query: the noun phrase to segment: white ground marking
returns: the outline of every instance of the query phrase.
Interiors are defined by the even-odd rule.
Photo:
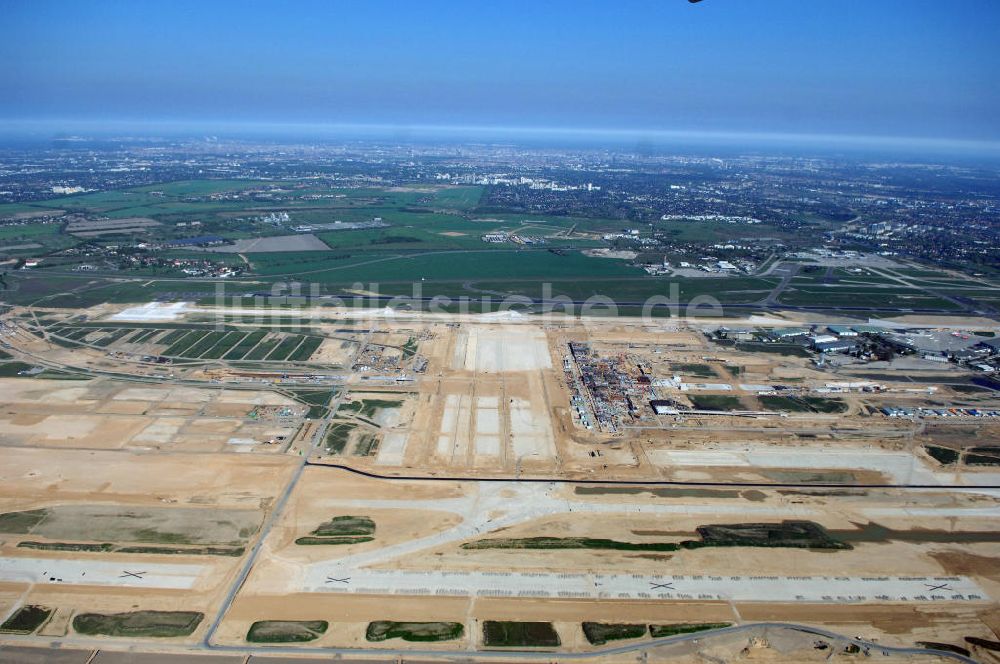
[[[628,600],[731,600],[742,601],[858,603],[895,601],[908,602],[969,601],[986,603],[989,599],[978,585],[966,577],[860,577],[692,576],[674,575],[478,572],[411,571],[346,569],[328,564],[310,569],[302,589],[308,592],[330,591],[375,594],[611,599]]]
[[[382,465],[389,465],[398,466],[402,465],[409,434],[406,432],[390,432],[385,435],[379,449],[375,464]]]
[[[963,577],[890,577],[658,576],[654,575],[546,573],[415,571],[374,570],[370,567],[409,557],[418,552],[488,534],[495,530],[555,514],[578,512],[610,514],[627,513],[756,517],[770,520],[816,518],[815,510],[804,506],[782,505],[609,503],[559,496],[562,485],[555,483],[490,482],[468,486],[473,494],[462,498],[417,500],[326,500],[323,505],[340,508],[419,509],[458,513],[463,521],[446,530],[371,551],[304,565],[299,576],[301,590],[393,594],[471,595],[525,597],[577,597],[633,599],[716,599],[750,601],[868,602],[885,601],[987,601],[987,595],[972,581]],[[932,507],[921,511],[938,513]],[[664,582],[674,586],[655,587]],[[947,513],[961,510],[946,508]]]
[[[460,396],[456,394],[448,394],[445,399],[445,403],[439,428],[439,436],[436,451],[438,456],[450,460],[453,454],[457,432],[460,400]]]
[[[138,306],[128,308],[110,317],[110,320],[151,321],[171,321],[179,318],[188,311],[190,303],[186,302],[169,303],[159,302],[151,302]]]
[[[551,427],[547,419],[537,419],[529,401],[515,398],[511,400],[510,409],[510,425],[512,442],[515,454],[518,458],[535,457],[546,459],[555,456],[556,451]]]
[[[463,331],[459,336],[453,361],[453,368],[488,373],[534,370],[552,368],[544,331],[536,329],[510,328],[506,326],[486,327],[472,326]]]
[[[499,457],[501,448],[500,431],[500,414],[498,397],[476,397],[475,424],[475,453],[479,456]]]
[[[883,473],[894,483],[937,485],[956,483],[956,474],[952,472],[934,472],[910,452],[895,452],[875,449],[775,446],[760,447],[753,445],[743,445],[738,447],[706,450],[654,450],[648,453],[652,461],[661,466],[683,466],[806,469],[819,472],[824,469],[849,470],[871,470]],[[1000,483],[1000,473],[966,472],[958,476],[958,482],[969,486]]]
[[[367,499],[322,501],[324,505],[337,508],[412,509],[449,512],[461,515],[462,521],[451,528],[419,538],[331,561],[311,564],[310,568],[329,567],[331,563],[343,568],[357,568],[375,565],[407,556],[423,550],[488,534],[497,529],[552,515],[579,512],[616,514],[743,515],[757,515],[771,519],[807,519],[816,514],[811,508],[799,506],[668,504],[610,503],[569,500],[556,495],[560,485],[553,483],[490,482],[471,486],[476,495],[462,498],[430,500],[385,500]]]

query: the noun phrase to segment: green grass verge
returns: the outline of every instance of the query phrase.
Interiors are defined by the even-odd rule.
[[[27,605],[20,608],[5,621],[0,626],[0,633],[25,635],[34,633],[38,628],[46,622],[52,613],[52,609],[43,606],[35,605]]]
[[[924,448],[930,456],[943,465],[950,465],[956,463],[960,457],[960,452],[952,449],[933,445],[924,445]]]
[[[812,356],[810,351],[803,347],[795,344],[738,342],[734,348],[739,351],[757,353],[759,352],[780,354],[786,356],[807,358]]]
[[[723,628],[731,626],[731,623],[725,622],[718,622],[716,623],[691,623],[659,624],[649,625],[650,635],[655,638],[661,638],[684,634],[692,633]]]
[[[709,547],[736,546],[845,550],[854,548],[849,544],[838,540],[831,535],[819,524],[809,521],[787,520],[780,523],[720,524],[700,526],[696,529],[702,541],[685,541],[680,544],[686,549]]]
[[[108,543],[74,543],[52,542],[21,541],[16,545],[19,548],[48,551],[94,552],[112,552],[115,548],[114,544]]]
[[[583,622],[582,627],[585,636],[591,645],[603,645],[609,641],[639,638],[645,636],[647,632],[646,624],[607,623],[591,622]]]
[[[132,612],[109,614],[85,613],[75,616],[72,622],[73,629],[80,634],[92,636],[98,635],[120,637],[149,637],[166,638],[187,636],[193,633],[205,616],[199,612],[142,610]]]
[[[6,513],[0,514],[0,532],[12,534],[25,534],[30,533],[32,529],[44,520],[48,514],[48,510],[42,509]]]
[[[807,412],[827,414],[841,413],[847,410],[847,404],[839,399],[808,396],[801,396],[791,397],[772,395],[759,396],[760,403],[766,408],[772,410],[780,410],[796,412]]]
[[[374,537],[322,537],[306,536],[295,539],[295,544],[300,545],[345,545],[361,543],[373,541]]]
[[[334,517],[328,521],[324,522],[310,534],[323,537],[332,536],[351,536],[374,535],[376,527],[372,519],[366,516],[360,516],[345,515]]]
[[[679,551],[679,544],[667,542],[629,542],[598,538],[572,537],[531,537],[512,539],[486,539],[462,544],[460,548],[469,550],[490,549],[593,549],[635,551]]]
[[[375,621],[368,624],[366,631],[366,639],[371,642],[378,642],[396,638],[411,642],[435,642],[453,640],[462,637],[464,633],[464,627],[462,623],[456,622],[409,622]]]
[[[343,545],[373,541],[376,528],[374,521],[366,516],[341,515],[333,518],[321,524],[307,536],[296,539],[296,544],[305,545]]]
[[[253,643],[289,643],[313,641],[323,635],[329,627],[329,622],[321,620],[314,621],[257,621],[252,624],[246,636],[247,641]]]
[[[550,622],[533,622],[499,621],[488,620],[483,622],[483,642],[486,647],[557,647],[562,644],[559,636]]]

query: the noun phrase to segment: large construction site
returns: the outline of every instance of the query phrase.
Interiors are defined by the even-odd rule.
[[[782,343],[726,344],[712,321],[455,314],[323,308],[242,310],[153,303],[134,307],[103,305],[89,309],[10,308],[0,321],[0,661],[41,661],[58,646],[60,662],[120,662],[126,649],[150,653],[151,661],[284,661],[331,655],[380,661],[495,658],[555,660],[586,655],[606,661],[841,661],[877,654],[903,661],[1000,661],[1000,396],[959,363],[900,358],[882,362],[838,361]],[[908,318],[873,323],[905,334],[953,334],[957,320]],[[792,315],[734,322],[772,336],[789,327],[851,324]],[[988,320],[962,320],[961,335],[990,340],[1000,327]]]

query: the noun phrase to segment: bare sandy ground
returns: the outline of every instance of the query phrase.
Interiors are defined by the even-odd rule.
[[[913,385],[885,378],[886,392],[834,395],[848,406],[844,414],[791,413],[783,419],[651,418],[613,435],[584,430],[571,416],[562,362],[569,340],[586,341],[604,356],[625,355],[659,377],[708,366],[699,382],[729,384],[727,391],[755,409],[763,402],[744,385],[778,383],[813,388],[845,377],[802,358],[729,351],[706,341],[699,328],[680,321],[546,322],[519,315],[438,318],[381,311],[371,342],[399,347],[416,336],[428,369],[403,385],[376,389],[356,375],[347,378],[354,395],[404,401],[373,416],[382,441],[377,456],[324,459],[385,473],[506,477],[508,483],[383,481],[325,468],[307,468],[218,634],[221,642],[240,644],[254,619],[325,619],[333,626],[314,646],[363,645],[367,620],[456,620],[468,626],[465,641],[436,648],[477,646],[483,619],[552,620],[568,648],[584,648],[580,620],[655,622],[781,620],[817,623],[907,646],[920,639],[959,642],[966,634],[994,638],[1000,624],[993,598],[1000,597],[999,544],[962,540],[965,533],[996,531],[999,512],[996,491],[752,488],[668,492],[580,493],[567,484],[514,482],[519,476],[767,482],[838,478],[845,482],[995,483],[990,470],[941,468],[919,449],[926,440],[990,441],[999,428],[984,422],[943,424],[921,432],[911,423],[866,414],[878,404],[973,398],[944,388],[935,396],[909,390]],[[320,423],[310,422],[288,456],[274,446],[232,455],[228,441],[296,434],[296,427],[249,419],[251,409],[292,403],[275,392],[128,383],[101,378],[85,382],[0,378],[0,507],[3,512],[61,505],[148,506],[269,511]],[[717,577],[829,578],[832,585],[856,579],[952,577],[975,584],[989,600],[897,602],[868,598],[862,603],[661,597],[557,598],[304,592],[313,577],[337,569],[373,573],[479,574],[556,575]],[[841,532],[873,523],[891,529],[954,534],[955,542],[876,540],[837,552],[739,547],[671,551],[462,549],[462,544],[488,538],[587,537],[649,543],[693,540],[700,524],[778,522],[801,518]],[[76,565],[100,560],[128,566],[199,565],[210,571],[188,591],[43,583],[33,586],[26,599],[59,607],[43,638],[64,636],[73,611],[145,608],[203,610],[211,616],[242,558],[77,553]],[[377,523],[375,541],[338,546],[294,544],[323,522],[337,515],[367,515]],[[332,366],[346,362],[369,330],[363,324],[350,340],[328,339],[317,356]],[[22,536],[2,535],[0,555],[59,561],[69,554],[18,549]],[[356,321],[358,311],[306,311],[329,331]],[[0,613],[21,600],[25,584],[0,583]],[[795,661],[793,651],[754,649],[750,661]],[[115,368],[117,360],[90,351],[87,361]],[[166,315],[152,307],[129,315]],[[117,305],[101,309],[104,316],[122,311]]]

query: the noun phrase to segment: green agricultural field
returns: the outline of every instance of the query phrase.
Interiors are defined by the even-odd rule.
[[[200,356],[203,359],[217,359],[228,353],[232,348],[240,343],[247,335],[247,333],[239,332],[230,332],[225,334],[216,344]]]
[[[394,260],[397,256],[393,254],[376,254],[368,256],[356,256],[349,253],[336,251],[313,251],[307,252],[253,253],[247,255],[255,274],[263,277],[279,277],[287,275],[307,282],[318,281],[313,275],[327,271],[348,270],[359,264],[382,260]],[[353,279],[348,272],[343,272],[341,279],[346,283]]]
[[[722,279],[670,278],[642,276],[638,277],[633,273],[632,278],[614,278],[596,279],[586,269],[581,269],[574,279],[552,278],[551,297],[565,297],[579,303],[593,297],[608,297],[617,302],[644,303],[652,297],[672,298],[674,285],[677,289],[677,303],[686,304],[698,298],[704,303],[710,303],[709,297],[723,304],[732,303],[751,303],[763,300],[778,282],[772,278],[735,277]],[[543,293],[541,284],[536,280],[532,283],[521,283],[510,281],[477,280],[471,284],[474,288],[486,291],[496,291],[540,299]],[[630,270],[622,261],[595,258],[589,260],[616,263]],[[425,294],[434,295],[430,286],[425,284]]]
[[[32,529],[44,520],[48,514],[48,510],[43,509],[16,512],[12,512],[0,514],[0,532],[4,533],[19,534],[25,534],[30,533]]]
[[[710,378],[717,377],[711,366],[705,364],[691,363],[679,363],[670,365],[671,371],[680,374],[688,375],[703,378]]]
[[[272,264],[266,273],[271,275],[290,274],[306,281],[335,284],[398,282],[414,282],[423,280],[507,279],[536,281],[543,279],[590,277],[635,277],[642,274],[641,270],[627,265],[621,261],[587,257],[578,252],[569,252],[562,256],[545,250],[530,249],[516,250],[485,249],[481,251],[471,251],[406,255],[383,255],[365,260],[345,259],[338,265],[289,264],[279,272]],[[258,255],[251,255],[251,261],[257,266]]]
[[[230,360],[237,360],[241,359],[265,337],[266,332],[262,331],[257,331],[248,334],[242,338],[239,342],[232,346],[228,352],[223,357],[223,359]]]
[[[127,340],[130,343],[145,343],[153,337],[161,332],[162,330],[152,329],[150,330],[139,330],[137,334]]]
[[[352,455],[361,457],[374,456],[378,450],[379,437],[374,434],[366,432],[359,436],[354,450]]]
[[[200,338],[198,341],[187,348],[179,354],[181,357],[190,358],[198,358],[203,354],[225,338],[230,333],[224,332],[210,332]]]
[[[57,235],[61,227],[60,223],[23,223],[25,224],[0,225],[0,244],[16,244],[21,241],[30,242],[36,242],[47,237]],[[0,206],[0,216],[3,216],[2,206]]]
[[[311,390],[306,389],[304,390],[294,390],[289,392],[291,397],[304,404],[312,406],[324,406],[329,403],[334,393],[332,390],[323,390],[325,389]]]
[[[287,361],[300,362],[308,361],[323,342],[323,337],[313,336],[307,336],[302,342],[295,351],[287,357]]]
[[[807,396],[803,397],[790,397],[774,395],[765,395],[758,397],[764,407],[771,410],[780,410],[796,412],[809,412],[830,414],[844,412],[847,408],[846,403],[839,399]]]
[[[49,513],[48,510],[41,509],[39,510],[27,510],[23,512],[8,512],[4,514],[0,514],[0,533],[10,533],[20,535],[25,535],[31,532],[31,529],[41,523]]]
[[[108,347],[135,331],[133,328],[117,328],[109,330],[107,334],[93,342],[93,345],[100,347]]]
[[[800,357],[807,358],[811,356],[810,351],[800,345],[775,343],[737,342],[735,346],[736,350],[747,352],[755,352],[772,353],[795,357]]]
[[[180,356],[193,346],[210,333],[204,330],[196,330],[190,332],[179,340],[163,351],[163,355],[172,356]]]
[[[159,344],[170,345],[174,344],[188,334],[191,330],[181,329],[173,329],[157,341]]]
[[[280,341],[280,338],[274,337],[275,338],[265,339],[259,342],[255,348],[242,358],[244,360],[249,360],[253,361],[262,360],[266,357],[276,348]]]
[[[696,221],[670,220],[672,221],[657,221],[654,225],[655,229],[662,232],[675,242],[692,242],[699,243],[724,241],[734,236],[734,231],[747,233],[748,226],[730,224],[725,222],[700,220]],[[763,235],[768,237],[789,238],[795,238],[794,234],[775,226],[768,224],[759,224],[752,227],[753,235]]]
[[[38,204],[26,203],[0,203],[0,218],[11,217],[17,214],[43,211],[44,212],[49,212],[51,208],[40,207]]]
[[[467,187],[451,187],[440,189],[434,194],[432,204],[435,207],[441,207],[461,210],[476,207],[479,203],[485,188],[478,186],[469,186]]]
[[[305,338],[300,335],[286,335],[266,358],[269,361],[284,361],[299,345]]]
[[[375,417],[379,410],[384,409],[398,408],[402,405],[402,401],[396,400],[366,399],[355,401],[349,401],[340,405],[339,411],[354,413],[363,418],[370,420]]]
[[[688,397],[691,401],[695,409],[702,410],[727,411],[744,410],[745,406],[738,397],[729,395],[713,395],[703,394],[693,395],[689,394]]]
[[[349,440],[350,434],[357,426],[354,422],[332,422],[327,430],[324,446],[328,454],[335,455],[342,455]]]

